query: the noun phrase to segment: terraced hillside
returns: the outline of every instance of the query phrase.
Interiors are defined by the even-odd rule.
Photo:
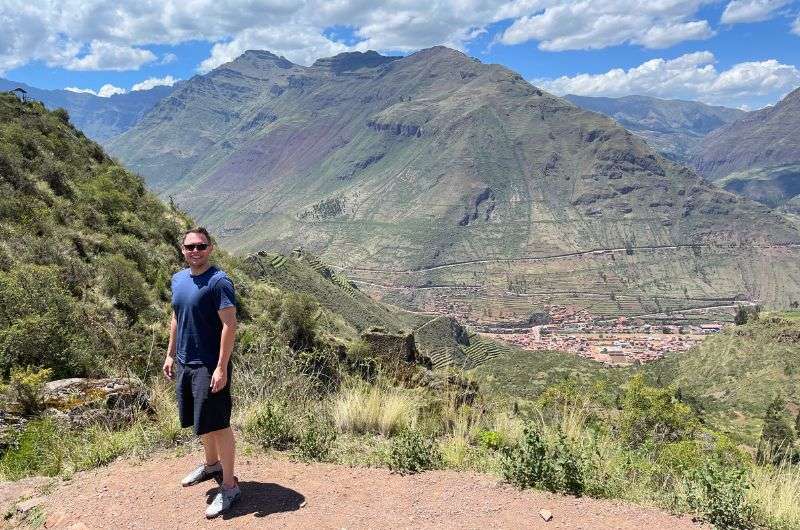
[[[780,307],[800,298],[800,279],[796,270],[800,238],[796,220],[716,188],[655,153],[644,142],[606,117],[578,108],[527,83],[517,74],[498,65],[486,65],[453,50],[437,46],[403,58],[383,57],[373,52],[343,54],[304,68],[267,52],[252,52],[179,86],[132,129],[112,142],[112,151],[147,178],[149,184],[222,234],[225,247],[237,251],[288,251],[299,243],[339,269],[356,285],[390,302],[415,310],[453,311],[473,321],[525,320],[550,304],[584,305],[597,315],[642,315],[729,308],[736,299],[755,299]]]
[[[465,368],[475,367],[503,350],[502,346],[491,343],[474,335],[468,335],[465,329],[454,319],[450,317],[414,313],[376,302],[351,284],[344,275],[323,263],[316,256],[296,250],[289,255],[262,252],[247,258],[242,266],[252,277],[284,291],[304,294],[312,297],[333,317],[342,321],[344,325],[338,326],[333,323],[338,339],[355,340],[366,330],[379,328],[388,333],[413,333],[415,345],[420,355],[430,360],[433,367],[438,368],[450,367]]]

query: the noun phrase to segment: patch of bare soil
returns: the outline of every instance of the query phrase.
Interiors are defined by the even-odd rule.
[[[87,529],[131,528],[144,529],[209,528],[432,528],[671,529],[697,528],[690,518],[673,516],[661,511],[618,502],[563,496],[534,491],[519,491],[488,475],[438,470],[408,477],[394,474],[385,469],[344,467],[339,465],[294,463],[279,457],[260,456],[241,458],[237,469],[243,498],[230,512],[217,520],[206,521],[204,511],[217,486],[212,480],[186,489],[179,485],[180,478],[200,461],[202,455],[194,453],[181,458],[159,453],[147,462],[120,461],[103,468],[77,474],[72,480],[59,484],[46,495],[27,505],[38,504],[47,516],[46,528]],[[13,484],[0,484],[4,502],[11,498],[15,488],[21,497],[32,487],[30,481]],[[546,523],[538,514],[543,508],[552,512],[553,519]]]

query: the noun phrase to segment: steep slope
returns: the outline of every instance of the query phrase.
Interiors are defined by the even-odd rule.
[[[346,270],[353,281],[388,300],[407,307],[450,311],[475,320],[520,320],[553,304],[579,304],[598,314],[644,314],[730,305],[735,298],[757,298],[771,304],[787,304],[800,293],[800,281],[794,273],[798,227],[766,208],[717,189],[690,172],[656,155],[644,142],[603,116],[579,109],[528,84],[517,74],[498,65],[485,65],[458,52],[438,46],[400,59],[374,54],[343,54],[303,68],[267,52],[250,52],[204,76],[191,79],[162,101],[137,126],[112,141],[111,150],[147,178],[162,196],[170,196],[204,222],[221,231],[226,247],[243,252],[265,248],[286,250],[300,244]]]
[[[107,157],[101,148],[65,121],[65,115],[47,112],[40,102],[22,104],[11,94],[0,94],[0,306],[0,377],[6,377],[14,366],[36,366],[52,369],[55,378],[142,370],[156,339],[164,340],[162,305],[167,298],[170,275],[179,267],[178,241],[185,220],[165,207],[145,189],[142,181]]]
[[[636,95],[614,98],[571,95],[564,96],[567,100],[582,108],[607,115],[615,120],[625,128],[644,138],[652,148],[674,161],[685,162],[693,149],[706,135],[720,127],[742,118],[746,113],[740,110],[719,106],[711,106],[699,102],[678,100],[666,100],[653,97]]]
[[[40,101],[49,109],[63,108],[68,111],[72,122],[87,135],[98,142],[104,142],[134,126],[142,116],[172,91],[174,87],[158,86],[151,89],[114,95],[107,98],[85,93],[77,93],[65,90],[43,90],[5,79],[0,79],[0,91],[9,91],[19,87],[27,91],[30,98]]]
[[[689,162],[703,176],[714,181],[725,179],[723,183],[729,190],[733,187],[741,188],[746,195],[771,205],[777,205],[791,200],[800,190],[800,172],[796,169],[800,161],[800,87],[789,94],[777,104],[748,114],[740,120],[717,130],[707,136],[695,149]]]

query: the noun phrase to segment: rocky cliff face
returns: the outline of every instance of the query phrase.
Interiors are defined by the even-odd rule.
[[[233,249],[290,248],[300,243],[347,270],[355,279],[389,300],[409,306],[430,308],[441,304],[472,317],[517,318],[558,299],[587,304],[593,295],[606,301],[594,305],[598,312],[646,312],[669,308],[694,307],[772,291],[760,264],[744,279],[737,271],[743,253],[717,252],[719,247],[784,244],[800,240],[795,225],[766,208],[712,187],[690,171],[659,156],[647,144],[606,117],[580,109],[533,86],[505,67],[484,64],[453,50],[437,46],[397,60],[374,54],[343,54],[302,68],[268,52],[247,52],[238,59],[178,87],[132,129],[111,142],[112,151],[148,179],[148,183],[221,233],[225,245]],[[621,249],[626,257],[611,264],[607,259]],[[708,254],[701,259],[699,248],[708,246]],[[498,308],[479,301],[498,300]]]

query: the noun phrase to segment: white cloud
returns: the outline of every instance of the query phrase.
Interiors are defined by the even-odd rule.
[[[696,99],[708,103],[735,106],[772,103],[800,84],[800,71],[795,66],[782,64],[775,60],[739,63],[724,71],[718,71],[714,65],[715,59],[711,52],[705,51],[683,55],[671,60],[653,59],[629,70],[613,69],[601,74],[581,74],[550,79],[532,80],[534,84],[559,95],[572,94],[595,96],[617,96],[640,94],[668,98]]]
[[[173,53],[166,53],[162,58],[159,63],[160,65],[164,65],[171,64],[177,61],[178,59],[177,55]]]
[[[168,74],[167,76],[160,78],[151,77],[139,83],[133,85],[130,90],[133,91],[139,91],[152,89],[156,86],[172,86],[179,80]]]
[[[598,49],[628,43],[641,45],[650,48],[664,48],[686,40],[709,39],[714,33],[706,20],[691,20],[705,0],[667,0],[659,2],[650,2],[646,0],[583,0],[575,2],[552,2],[539,12],[519,17],[499,36],[499,41],[505,44],[519,44],[533,40],[538,41],[540,50],[557,51],[580,49]]]
[[[308,65],[318,58],[334,55],[349,49],[346,45],[334,42],[320,34],[308,28],[298,27],[282,27],[280,28],[248,29],[243,31],[235,38],[228,42],[215,44],[212,49],[211,56],[202,62],[199,68],[200,72],[206,72],[224,63],[232,60],[247,50],[252,49],[268,50],[279,55],[284,56],[292,62]]]
[[[731,24],[762,21],[771,18],[777,10],[793,1],[791,0],[732,0],[727,5],[721,17],[721,22],[725,24]]]
[[[86,93],[94,95],[97,95],[97,92],[94,90],[86,88],[72,87],[65,87],[64,91],[65,90],[70,92],[79,93]]]
[[[115,86],[111,84],[105,84],[97,91],[88,88],[66,87],[64,90],[77,93],[86,93],[101,97],[110,97],[119,94],[124,94],[128,92],[126,89]]]
[[[127,90],[110,84],[104,84],[96,94],[100,97],[110,97],[114,95],[127,93]]]
[[[149,50],[127,46],[122,46],[93,39],[90,44],[89,52],[82,57],[75,57],[62,66],[69,70],[112,70],[117,71],[136,70],[142,65],[155,60],[156,56]]]
[[[73,69],[133,69],[160,59],[145,47],[197,40],[213,43],[211,55],[201,65],[203,71],[229,60],[249,47],[265,48],[305,65],[317,58],[348,49],[390,51],[411,51],[439,43],[463,49],[468,42],[484,31],[489,24],[503,20],[513,22],[501,39],[508,44],[537,39],[544,50],[600,48],[628,42],[654,48],[669,46],[683,40],[702,39],[713,34],[707,22],[695,17],[700,5],[713,0],[467,0],[386,0],[379,2],[367,0],[152,0],[143,3],[139,0],[39,0],[1,0],[0,15],[4,30],[0,35],[0,72],[36,60]],[[325,29],[336,25],[350,28],[358,42],[340,43],[325,35]],[[161,63],[172,61],[170,54],[160,58]]]
[[[800,16],[798,16],[794,21],[791,29],[792,33],[797,34],[795,35],[800,35]]]

